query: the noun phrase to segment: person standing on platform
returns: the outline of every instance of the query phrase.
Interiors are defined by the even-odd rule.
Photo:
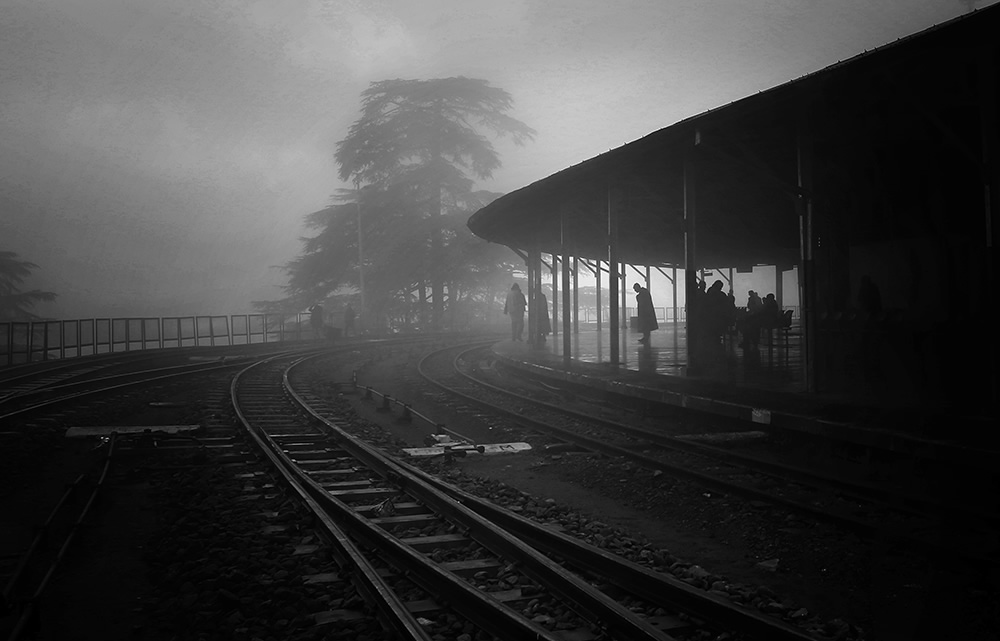
[[[537,332],[538,332],[538,342],[546,342],[546,337],[551,331],[551,323],[548,308],[548,303],[547,298],[542,291],[538,291],[536,295],[536,301],[539,317]]]
[[[512,341],[521,341],[524,327],[524,317],[526,306],[526,300],[517,283],[514,283],[507,295],[503,314],[511,316],[511,321]]]
[[[651,331],[658,329],[658,325],[649,290],[636,283],[632,286],[636,293],[637,315],[637,329],[642,335],[638,342],[648,344]]]
[[[323,338],[324,316],[324,310],[321,304],[317,303],[312,306],[307,310],[310,312],[310,324],[314,333],[314,337],[318,339]]]
[[[355,332],[355,323],[356,313],[352,306],[348,304],[344,312],[344,335],[345,337],[350,334]]]

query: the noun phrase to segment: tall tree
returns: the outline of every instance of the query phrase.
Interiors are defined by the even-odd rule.
[[[337,202],[306,217],[306,225],[317,232],[314,236],[302,238],[304,252],[284,266],[288,276],[286,300],[254,303],[264,311],[302,309],[315,302],[347,295],[359,288],[358,222],[362,223],[364,242],[364,272],[369,294],[366,302],[373,326],[409,326],[423,315],[423,293],[430,264],[428,218],[412,215],[412,196],[404,186],[397,184],[383,191],[368,186],[359,193],[349,190],[339,192]],[[437,261],[445,275],[450,305],[460,305],[465,312],[462,321],[486,320],[490,304],[498,292],[505,292],[517,261],[516,255],[504,246],[489,243],[472,235],[466,224],[468,216],[501,195],[480,190],[447,205],[447,214],[442,216],[443,253]],[[458,318],[452,313],[453,326]]]
[[[479,131],[484,129],[498,137],[510,137],[518,146],[533,138],[535,130],[506,114],[512,107],[512,98],[506,91],[490,86],[486,80],[455,77],[429,80],[387,80],[372,83],[362,95],[362,115],[351,127],[346,138],[338,143],[335,156],[341,180],[386,189],[393,185],[404,185],[412,191],[414,209],[410,213],[425,218],[429,260],[424,275],[431,284],[434,326],[442,321],[446,277],[444,251],[444,225],[441,218],[448,203],[457,203],[473,191],[473,178],[487,179],[502,164],[491,142]]]
[[[35,304],[54,300],[57,295],[52,292],[38,290],[20,291],[24,281],[39,266],[29,261],[19,259],[18,254],[10,251],[0,251],[0,320],[27,320],[39,318],[31,311]]]

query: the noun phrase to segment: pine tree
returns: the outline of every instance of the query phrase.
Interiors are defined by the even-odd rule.
[[[34,263],[19,259],[18,254],[10,251],[0,251],[0,320],[29,320],[39,318],[30,311],[36,303],[55,300],[57,294],[40,290],[20,291],[24,280],[39,266]]]
[[[410,198],[406,213],[425,222],[417,227],[426,241],[426,258],[420,276],[431,284],[434,326],[438,327],[443,319],[445,282],[448,278],[443,215],[473,192],[474,178],[487,179],[502,164],[491,142],[479,130],[485,130],[499,137],[509,136],[519,146],[534,137],[534,130],[506,114],[512,107],[512,98],[505,90],[489,86],[488,81],[461,77],[428,80],[387,80],[373,83],[362,95],[362,115],[351,127],[346,138],[339,142],[335,156],[341,180],[374,187],[379,190],[402,189]]]

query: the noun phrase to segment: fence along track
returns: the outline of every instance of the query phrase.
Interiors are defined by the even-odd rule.
[[[558,639],[562,637],[515,612],[503,600],[526,601],[520,589],[485,593],[458,576],[502,568],[505,573],[514,568],[544,586],[580,617],[592,621],[597,632],[605,630],[615,639],[671,639],[666,635],[523,542],[440,493],[373,448],[352,437],[309,406],[309,402],[292,389],[285,372],[283,386],[265,381],[267,374],[258,375],[251,387],[243,376],[233,384],[234,402],[241,405],[243,420],[271,452],[283,459],[282,466],[345,531],[334,536],[339,542],[349,537],[364,547],[376,550],[379,556],[427,592],[439,598],[476,625],[501,639]],[[502,559],[437,563],[430,560],[444,555],[425,546],[438,543],[457,549],[480,544]],[[412,522],[420,523],[443,522],[445,529],[462,533],[437,536],[399,538],[389,531]],[[346,468],[356,472],[359,461],[382,478],[320,483],[319,476],[347,478]],[[348,504],[367,501],[393,505],[398,516],[380,516],[373,505],[354,507]],[[293,422],[287,419],[292,402],[310,416]],[[385,580],[374,584],[369,592],[381,597],[392,591]],[[243,393],[253,391],[254,397],[248,413]],[[431,514],[412,498],[437,511],[437,515]],[[400,609],[383,606],[392,614],[397,617]],[[346,456],[356,457],[345,465]],[[290,399],[278,399],[286,392]]]
[[[90,396],[175,378],[208,373],[245,366],[247,359],[258,359],[264,356],[250,356],[225,360],[168,367],[127,373],[39,389],[25,394],[0,398],[0,406],[7,404],[13,405],[65,391],[62,395],[7,411],[0,415],[0,419],[7,419],[23,414]],[[318,351],[314,348],[291,350],[267,357],[284,356]],[[86,388],[93,386],[93,389],[83,389],[79,391],[70,391],[76,388]]]

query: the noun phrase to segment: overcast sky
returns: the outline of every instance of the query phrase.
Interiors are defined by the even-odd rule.
[[[372,80],[464,76],[484,79],[514,96],[514,116],[538,130],[536,140],[522,149],[499,141],[504,167],[479,187],[506,193],[682,119],[779,84],[986,5],[994,0],[631,0],[0,0],[0,247],[41,265],[28,286],[56,290],[60,298],[35,310],[52,317],[243,313],[253,300],[280,298],[283,273],[274,268],[298,254],[303,215],[324,207],[339,186],[332,152],[359,114],[359,95]]]

